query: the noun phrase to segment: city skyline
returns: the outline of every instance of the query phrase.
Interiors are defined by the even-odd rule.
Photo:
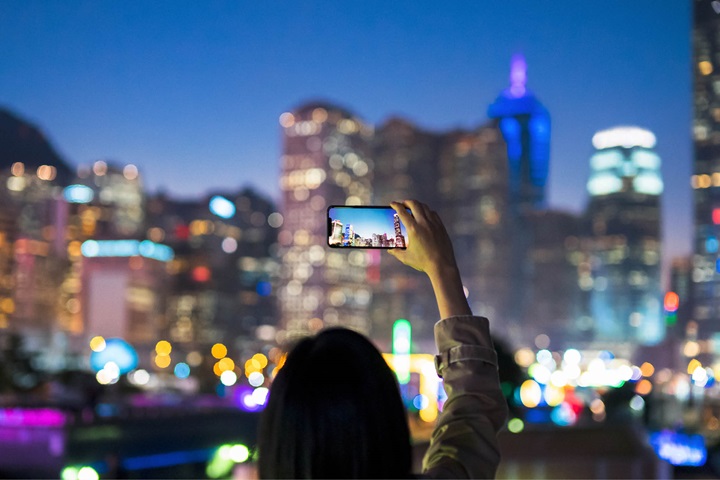
[[[405,2],[338,6],[316,3],[292,7],[268,5],[218,4],[211,7],[186,4],[101,5],[83,2],[49,5],[43,2],[9,2],[0,21],[0,36],[9,68],[0,69],[0,103],[40,126],[67,160],[75,166],[103,158],[138,165],[151,192],[163,189],[185,198],[250,183],[276,200],[279,196],[279,115],[310,98],[324,98],[347,107],[374,126],[397,114],[429,130],[481,125],[488,106],[508,82],[511,55],[522,51],[528,60],[528,86],[547,107],[552,119],[549,206],[578,213],[589,198],[586,192],[593,133],[620,124],[635,124],[655,132],[667,187],[664,203],[665,263],[674,255],[690,253],[690,54],[690,2],[616,2],[606,3],[603,8],[564,1],[548,7],[511,1],[499,5],[421,5]]]
[[[339,209],[331,207],[328,214],[330,219],[335,220],[339,220],[345,226],[349,224],[353,226],[354,233],[358,234],[363,238],[371,238],[373,234],[386,234],[390,237],[395,237],[394,231],[393,220],[395,214],[394,210],[386,209],[352,208],[352,210],[344,209]],[[404,225],[401,221],[401,230],[404,237],[408,236]]]

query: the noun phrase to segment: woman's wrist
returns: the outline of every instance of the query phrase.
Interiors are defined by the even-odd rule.
[[[443,318],[459,315],[471,315],[472,312],[466,299],[459,271],[456,265],[449,265],[439,266],[439,265],[427,272],[429,278],[430,278],[436,298],[440,315]]]

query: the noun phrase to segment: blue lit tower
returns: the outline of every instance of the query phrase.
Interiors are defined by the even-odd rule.
[[[511,64],[510,84],[488,109],[488,117],[499,119],[499,125],[507,146],[509,173],[509,183],[511,207],[518,213],[541,209],[545,206],[545,188],[548,175],[550,138],[550,118],[546,109],[526,87],[527,75],[526,61],[520,54],[513,56]]]
[[[595,341],[649,345],[658,344],[665,336],[664,320],[661,314],[661,287],[660,196],[664,188],[660,173],[661,160],[653,150],[656,140],[652,132],[638,127],[617,127],[595,133],[592,142],[596,150],[590,159],[591,173],[587,186],[590,197],[587,213],[588,227],[591,233],[591,260],[585,268],[580,268],[579,286],[589,293],[594,336]]]
[[[545,188],[548,174],[550,137],[550,118],[546,109],[526,87],[527,77],[527,66],[523,56],[518,54],[513,56],[511,63],[510,84],[488,108],[488,116],[497,121],[507,147],[508,191],[507,203],[508,215],[509,257],[508,268],[511,294],[507,298],[505,308],[510,334],[524,341],[528,330],[522,327],[528,316],[526,310],[532,302],[532,268],[530,252],[533,244],[533,230],[527,216],[544,209],[546,201]]]

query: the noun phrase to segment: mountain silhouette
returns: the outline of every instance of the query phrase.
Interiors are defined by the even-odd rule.
[[[6,109],[0,108],[0,171],[6,171],[16,162],[21,162],[25,165],[26,171],[33,171],[42,165],[54,166],[57,171],[56,182],[62,185],[68,184],[74,176],[74,172],[53,148],[38,127],[22,119]]]

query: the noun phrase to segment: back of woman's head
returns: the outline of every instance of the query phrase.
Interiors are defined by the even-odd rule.
[[[259,439],[259,472],[261,478],[400,478],[409,476],[411,466],[409,434],[405,413],[395,376],[377,349],[363,336],[351,330],[336,328],[325,330],[314,337],[303,339],[291,351],[273,383],[266,408],[261,419]]]

